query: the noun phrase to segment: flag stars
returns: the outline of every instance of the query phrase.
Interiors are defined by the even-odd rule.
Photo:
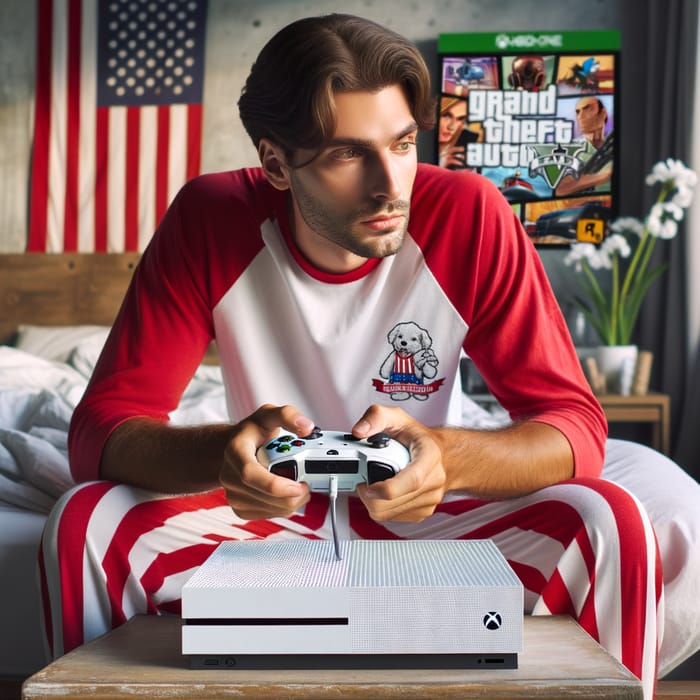
[[[101,78],[105,90],[101,93],[100,102],[110,101],[109,92],[122,103],[132,95],[136,104],[148,104],[149,96],[160,102],[166,95],[180,99],[195,82],[195,76],[201,68],[197,64],[197,56],[201,57],[202,47],[198,45],[199,26],[197,20],[198,6],[196,2],[140,0],[124,0],[108,4],[105,26],[109,36],[100,36],[100,43],[106,47]]]

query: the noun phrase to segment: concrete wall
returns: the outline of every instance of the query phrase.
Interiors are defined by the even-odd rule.
[[[299,17],[338,11],[362,15],[379,22],[407,36],[418,44],[435,73],[438,34],[463,31],[612,29],[620,26],[621,0],[601,0],[582,3],[575,0],[437,0],[430,2],[407,0],[345,0],[324,2],[320,0],[209,0],[210,12],[207,33],[203,167],[204,171],[223,170],[256,163],[256,155],[238,120],[236,103],[249,68],[262,44],[282,26]],[[36,9],[34,0],[1,0],[0,5],[0,204],[0,252],[22,252],[26,242],[28,185],[31,151],[35,42]],[[431,159],[431,146],[424,143],[421,150],[422,160]]]

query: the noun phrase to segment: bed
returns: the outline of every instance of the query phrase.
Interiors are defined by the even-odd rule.
[[[137,260],[136,255],[1,255],[0,260],[0,433],[0,644],[0,678],[21,679],[45,664],[36,571],[36,551],[46,515],[57,496],[72,483],[66,468],[65,430],[72,403],[79,397],[86,379],[68,360],[78,347],[95,346],[112,320]],[[46,326],[63,329],[80,328],[79,332],[52,333],[53,340],[41,331]]]
[[[66,438],[72,409],[80,398],[138,260],[135,254],[24,255],[0,255],[0,572],[0,680],[22,679],[45,665],[36,565],[37,548],[46,516],[57,498],[73,484],[68,468]],[[224,395],[219,368],[208,358],[194,377],[172,418],[175,422],[192,423],[223,419],[226,415]]]
[[[83,392],[138,259],[136,254],[0,255],[0,572],[0,679],[21,679],[45,665],[36,564],[37,548],[46,516],[58,496],[72,485],[67,459],[66,440],[71,411]],[[610,440],[604,475],[632,490],[648,509],[655,527],[662,552],[666,590],[666,626],[674,632],[666,637],[660,655],[662,675],[700,648],[700,607],[697,602],[697,582],[700,578],[700,486],[667,458],[643,446]],[[175,423],[190,424],[227,420],[222,377],[213,352],[200,366],[171,418]],[[463,425],[494,428],[508,419],[504,414],[483,409],[463,394]]]

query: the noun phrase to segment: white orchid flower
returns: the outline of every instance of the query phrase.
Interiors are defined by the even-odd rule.
[[[665,269],[665,264],[649,267],[654,247],[658,239],[671,239],[677,235],[678,225],[693,200],[693,191],[698,179],[696,173],[678,160],[669,158],[656,164],[645,180],[648,185],[661,184],[660,191],[644,222],[633,217],[621,217],[610,223],[610,233],[598,247],[592,244],[573,244],[569,253],[564,259],[565,265],[575,265],[584,297],[575,299],[577,304],[596,331],[604,345],[630,344],[644,297],[650,285]],[[609,275],[594,274],[594,271],[608,271]],[[623,264],[622,258],[631,258]]]
[[[591,258],[597,254],[596,246],[590,243],[578,243],[573,245],[572,245],[564,260],[564,264],[568,266],[574,265],[577,271],[581,271],[582,267],[582,262],[585,260],[593,267],[591,263]]]
[[[644,232],[644,223],[640,220],[634,217],[619,217],[610,224],[610,230],[614,233],[620,234],[629,232],[636,234],[640,239]]]
[[[601,252],[604,252],[610,260],[614,254],[616,254],[623,258],[629,257],[631,253],[631,248],[626,238],[622,235],[617,233],[612,233],[603,243],[600,248]]]
[[[693,188],[697,182],[697,174],[691,169],[686,167],[682,161],[675,159],[669,158],[655,164],[651,172],[646,178],[646,184],[651,185],[657,183],[674,183],[676,187]]]
[[[693,191],[691,187],[687,187],[678,187],[676,191],[673,195],[671,201],[681,208],[688,208],[692,202],[693,198]]]
[[[683,219],[683,209],[672,202],[660,202],[653,205],[647,218],[646,223],[646,227],[648,231],[653,237],[668,240],[674,238],[678,229],[677,222]]]

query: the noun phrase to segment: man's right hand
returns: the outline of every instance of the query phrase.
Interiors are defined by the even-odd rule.
[[[303,506],[310,498],[308,486],[304,483],[291,481],[284,477],[273,474],[258,462],[256,455],[259,447],[277,435],[280,428],[302,435],[307,435],[314,429],[314,423],[292,406],[282,406],[264,405],[247,418],[236,425],[233,434],[226,447],[219,478],[228,502],[238,517],[248,520],[289,516]]]

